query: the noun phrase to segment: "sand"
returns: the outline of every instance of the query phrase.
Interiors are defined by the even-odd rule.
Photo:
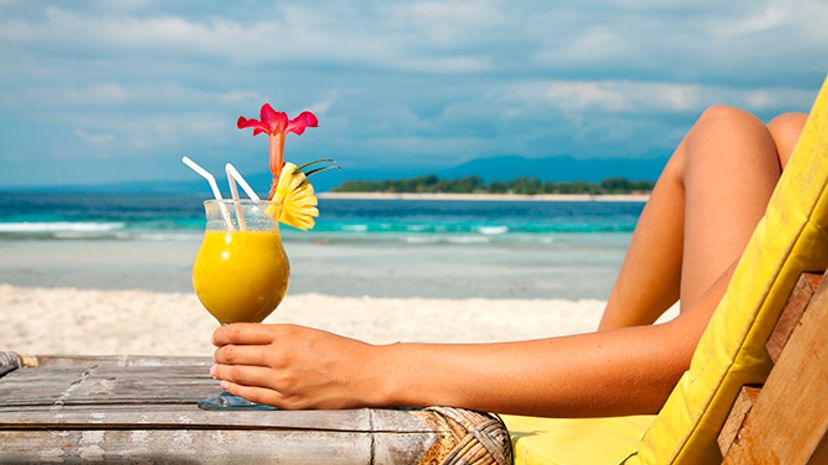
[[[22,354],[85,354],[208,355],[213,353],[209,338],[217,324],[192,293],[23,287],[0,284],[0,350],[13,350]],[[293,323],[324,329],[377,344],[405,341],[440,342],[485,342],[530,339],[592,331],[598,324],[605,303],[599,300],[504,299],[458,299],[338,297],[315,294],[299,294],[289,296],[265,323]]]

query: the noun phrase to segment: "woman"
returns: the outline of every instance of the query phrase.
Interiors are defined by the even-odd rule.
[[[495,412],[558,417],[610,416],[658,412],[689,363],[701,334],[726,289],[733,270],[766,205],[807,117],[800,113],[784,113],[766,125],[751,114],[729,107],[715,106],[705,111],[676,149],[662,173],[641,216],[597,332],[588,334],[520,342],[470,345],[398,344],[375,346],[319,330],[291,325],[235,324],[217,329],[213,336],[216,364],[210,372],[227,390],[250,400],[289,409],[445,405]],[[681,314],[672,321],[653,326],[653,322],[678,299],[681,303]]]

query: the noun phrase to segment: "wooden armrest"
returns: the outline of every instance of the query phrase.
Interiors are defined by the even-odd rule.
[[[825,333],[828,328],[828,280],[812,274],[803,274],[793,292],[767,345],[775,364],[761,391],[743,387],[718,438],[719,446],[724,457],[723,465],[736,465],[766,463],[778,463],[794,465],[828,465],[828,411],[825,407],[828,403],[828,346],[825,342]]]
[[[743,425],[746,418],[756,401],[761,391],[761,387],[743,386],[742,387],[720,432],[717,440],[722,456],[726,456],[732,445],[736,440],[737,436]]]

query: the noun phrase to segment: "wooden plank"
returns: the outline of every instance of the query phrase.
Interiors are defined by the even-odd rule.
[[[81,378],[86,369],[82,367],[56,369],[46,373],[28,369],[19,369],[4,376],[0,381],[0,407],[8,405],[22,405],[33,403],[50,405],[58,401],[72,387],[72,383]]]
[[[769,338],[766,344],[766,348],[775,364],[779,356],[790,337],[794,329],[799,323],[805,309],[816,291],[819,287],[822,276],[820,273],[802,273],[793,289],[784,309],[782,311],[776,325]]]
[[[22,465],[54,462],[66,464],[110,463],[153,464],[212,464],[216,463],[245,465],[254,464],[271,464],[292,465],[317,463],[351,465],[372,464],[372,439],[371,433],[342,433],[279,431],[240,431],[214,430],[210,431],[178,430],[54,430],[0,431],[0,463],[12,463]],[[416,447],[416,443],[407,442],[405,447]]]
[[[807,465],[823,465],[828,464],[828,434],[822,438],[820,443],[817,447],[813,455]]]
[[[0,453],[0,462],[25,465],[46,463],[83,464],[92,462],[150,464],[259,464],[355,464],[417,464],[434,441],[433,436],[389,433],[337,433],[270,431],[252,433],[248,431],[141,430],[79,431],[52,430],[52,431],[0,432],[0,441],[4,446]]]
[[[0,411],[0,429],[31,429],[49,427],[64,429],[75,429],[92,428],[96,429],[138,427],[146,429],[177,428],[181,427],[204,429],[282,429],[361,432],[380,431],[402,433],[432,432],[431,428],[408,411],[388,411],[381,425],[372,424],[371,409],[280,411],[203,411],[192,405],[188,410],[168,411],[165,405],[132,406],[128,409],[104,411],[93,405],[86,409],[73,409],[9,411]]]
[[[50,405],[60,400],[62,404],[97,402],[104,403],[144,403],[151,401],[162,403],[194,402],[198,399],[211,395],[219,391],[218,382],[211,379],[205,366],[95,366],[90,367],[80,366],[22,369],[8,375],[0,384],[0,407]]]
[[[210,366],[214,363],[211,357],[183,356],[154,356],[132,355],[99,356],[77,355],[45,355],[29,356],[23,355],[24,367],[52,367],[95,366],[116,366],[120,367],[133,366]]]
[[[782,463],[792,465],[808,464],[817,452],[824,456],[823,445],[828,428],[828,368],[828,346],[825,342],[825,334],[828,329],[828,280],[824,279],[802,316],[800,324],[796,326],[762,390],[724,460],[725,465],[735,465],[765,463]]]
[[[759,387],[743,386],[742,387],[719,434],[717,440],[721,454],[725,456],[729,450],[743,424],[746,417],[753,406],[761,390]]]

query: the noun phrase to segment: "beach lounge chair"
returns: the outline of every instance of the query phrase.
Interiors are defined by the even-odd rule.
[[[523,465],[616,465],[694,465],[723,463],[722,451],[727,454],[725,463],[797,463],[828,464],[828,441],[825,437],[828,393],[828,358],[824,349],[814,347],[813,336],[792,335],[789,356],[780,357],[780,374],[768,376],[774,361],[765,347],[793,289],[804,272],[823,272],[828,266],[828,78],[813,106],[802,135],[775,190],[762,220],[757,226],[732,277],[728,290],[714,313],[693,356],[689,370],[684,374],[658,415],[599,419],[546,419],[512,416],[503,417],[513,438],[516,464]],[[827,283],[804,317],[818,334],[827,330],[824,316],[828,300]],[[797,376],[796,382],[811,381],[784,396],[779,393],[787,387],[773,380]],[[717,439],[733,406],[732,425],[724,430],[721,451]],[[762,385],[768,379],[767,385],[760,393],[742,387]],[[797,457],[786,456],[783,449],[801,451]],[[755,398],[755,410],[743,415]],[[783,425],[798,425],[798,429],[778,429]],[[794,359],[782,366],[783,359]],[[734,404],[741,391],[740,402]],[[742,432],[734,432],[742,424]]]

